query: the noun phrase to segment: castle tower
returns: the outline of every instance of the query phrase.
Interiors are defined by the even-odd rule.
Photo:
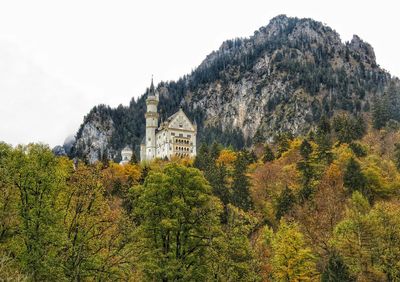
[[[146,121],[146,125],[145,146],[146,150],[144,155],[146,160],[153,160],[156,156],[156,130],[158,126],[158,119],[159,115],[157,111],[158,101],[159,103],[158,94],[156,94],[153,82],[153,77],[152,79],[151,84],[146,101],[147,111],[145,115]]]

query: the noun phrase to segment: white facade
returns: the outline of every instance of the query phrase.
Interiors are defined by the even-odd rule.
[[[120,164],[123,165],[124,165],[130,162],[133,154],[133,152],[129,147],[125,147],[121,152],[122,161],[121,159]]]
[[[140,155],[141,161],[149,161],[158,158],[162,159],[166,158],[170,159],[174,156],[183,157],[192,157],[196,156],[196,141],[197,127],[192,123],[181,109],[176,113],[170,117],[158,127],[158,116],[157,107],[159,99],[152,82],[146,102],[147,107],[146,118],[146,134],[142,143]]]

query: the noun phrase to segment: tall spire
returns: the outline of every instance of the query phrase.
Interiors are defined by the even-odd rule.
[[[149,91],[149,96],[155,96],[155,90],[153,82],[153,74],[152,76],[151,83]]]

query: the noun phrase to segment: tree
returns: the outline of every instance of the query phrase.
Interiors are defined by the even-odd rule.
[[[132,153],[132,156],[130,160],[130,164],[133,165],[138,164],[138,159],[134,150]]]
[[[296,223],[289,223],[283,220],[282,220],[279,226],[279,230],[273,237],[271,245],[272,245],[272,273],[275,281],[315,281],[318,275],[316,268],[316,259],[311,250],[306,244],[303,236]]]
[[[301,143],[299,151],[303,159],[297,163],[297,169],[301,172],[302,178],[302,188],[299,193],[302,201],[309,199],[313,192],[314,188],[311,181],[315,178],[315,173],[313,165],[311,161],[312,147],[310,143],[305,139]]]
[[[274,154],[272,150],[268,144],[265,144],[264,147],[264,151],[262,159],[264,163],[269,162],[274,160],[275,158]]]
[[[363,137],[366,131],[366,126],[365,122],[361,116],[356,117],[352,117],[347,114],[342,114],[344,115],[339,115],[334,118],[333,123],[333,128],[340,143],[350,143],[355,140],[359,139]]]
[[[355,281],[354,277],[351,276],[348,268],[344,262],[342,257],[335,251],[330,255],[328,263],[321,277],[321,281],[324,282],[351,282]]]
[[[92,278],[109,280],[126,278],[126,274],[130,257],[127,248],[129,241],[124,237],[124,229],[129,230],[130,225],[123,213],[121,207],[111,200],[105,198],[105,190],[102,184],[102,174],[100,166],[89,166],[79,163],[78,167],[72,174],[70,178],[68,187],[62,195],[60,203],[64,213],[64,224],[66,232],[66,242],[64,246],[62,254],[64,261],[64,270],[67,278],[72,281],[79,281]],[[113,162],[111,166],[106,169],[111,169]]]
[[[200,172],[194,168],[188,168],[178,164],[172,163],[167,165],[159,172],[154,171],[150,172],[143,186],[139,186],[139,196],[134,212],[139,224],[138,235],[142,238],[141,265],[144,273],[150,278],[163,281],[188,280],[205,280],[209,273],[206,259],[215,238],[220,235],[219,216],[222,210],[220,202],[212,196],[211,188]]]
[[[276,210],[276,219],[279,219],[292,209],[296,201],[296,199],[293,193],[290,188],[286,186],[277,199]]]
[[[395,148],[394,153],[395,161],[394,159],[397,169],[400,170],[400,145],[398,142],[396,145],[395,143]]]
[[[277,143],[278,148],[277,153],[278,153],[277,157],[280,158],[282,154],[288,150],[289,150],[290,146],[290,142],[293,138],[294,137],[290,134],[292,133],[281,133],[277,135],[276,138],[275,142]]]
[[[236,206],[246,211],[252,208],[253,205],[249,190],[250,188],[250,183],[249,178],[246,173],[247,173],[247,167],[248,163],[245,154],[241,151],[237,156],[237,158],[234,163],[233,181],[232,190],[232,203]]]
[[[317,145],[317,151],[319,158],[323,159],[324,160],[328,162],[326,163],[331,163],[332,159],[332,155],[331,150],[332,145],[331,126],[329,121],[327,117],[323,115],[319,123],[316,131],[315,138],[314,138]]]
[[[67,169],[72,167],[71,162],[65,162],[65,159],[55,157],[52,152],[47,146],[31,144],[27,146],[19,146],[14,152],[14,160],[11,168],[15,173],[13,176],[13,185],[17,188],[19,195],[19,212],[21,224],[19,225],[18,235],[14,238],[17,256],[26,272],[31,274],[34,281],[40,281],[52,279],[62,279],[63,275],[62,266],[62,262],[59,253],[62,243],[63,235],[61,222],[62,218],[61,212],[55,208],[58,196],[65,183],[67,175]]]
[[[367,190],[366,179],[364,175],[361,170],[360,164],[352,157],[353,158],[350,158],[346,166],[344,174],[344,185],[350,192],[351,193],[355,191],[359,191],[363,193],[364,195],[369,197],[370,196]]]
[[[0,142],[0,195],[1,193],[0,202],[0,242],[6,242],[15,235],[17,231],[18,223],[18,199],[19,201],[18,193],[15,194],[16,188],[13,184],[13,173],[12,166],[13,152],[12,147],[8,145]]]
[[[387,122],[390,118],[389,110],[387,107],[387,103],[385,98],[382,97],[375,99],[372,110],[372,115],[373,127],[376,129],[380,129],[385,126]]]
[[[304,160],[308,161],[312,152],[312,148],[310,143],[306,140],[308,139],[304,139],[301,144],[300,147],[300,153]]]
[[[356,277],[357,281],[396,281],[400,279],[400,250],[398,247],[400,243],[400,209],[397,203],[378,202],[372,209],[367,200],[359,191],[354,192],[346,210],[346,216],[336,227],[332,241],[333,245],[339,252],[352,275]]]
[[[252,215],[228,203],[227,208],[227,221],[223,228],[223,234],[216,242],[210,254],[210,258],[209,259],[212,271],[212,281],[258,281],[259,261],[256,260],[254,250],[250,241],[250,236],[259,221]]]

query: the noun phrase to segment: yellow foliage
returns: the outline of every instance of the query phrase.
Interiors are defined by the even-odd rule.
[[[343,143],[338,146],[335,146],[338,144],[335,144],[332,150],[332,152],[334,156],[335,161],[333,162],[336,164],[342,169],[346,166],[348,162],[351,157],[354,157],[354,153],[353,152],[346,143]]]
[[[220,153],[216,161],[217,165],[233,166],[233,164],[235,161],[237,157],[235,152],[232,151],[227,149],[223,149]]]

